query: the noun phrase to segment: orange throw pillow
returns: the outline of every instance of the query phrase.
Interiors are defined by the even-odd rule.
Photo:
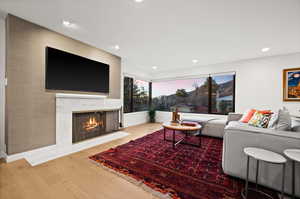
[[[274,113],[270,110],[258,110],[259,113],[264,114],[272,114]]]
[[[245,112],[240,120],[240,122],[247,123],[248,123],[256,111],[255,109],[251,109]]]

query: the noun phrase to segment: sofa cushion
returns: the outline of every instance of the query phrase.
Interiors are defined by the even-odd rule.
[[[233,122],[229,122],[229,123],[225,128],[225,133],[230,130],[233,130],[237,132],[246,132],[267,134],[275,136],[284,137],[286,137],[300,139],[300,133],[296,132],[288,131],[282,131],[273,129],[263,128],[254,127],[244,123],[235,121],[231,121]]]
[[[278,121],[279,116],[279,112],[277,111],[273,113],[269,122],[268,127],[269,128],[274,128],[276,125]]]
[[[218,137],[222,138],[224,135],[224,131],[227,121],[226,119],[214,119],[216,120],[211,120],[207,122],[204,126],[203,131],[202,129],[202,134],[205,135],[209,136]]]
[[[271,117],[271,114],[265,114],[258,111],[257,110],[251,119],[248,123],[250,125],[257,127],[263,128],[267,128]]]
[[[240,122],[247,123],[249,122],[255,113],[257,111],[254,109],[250,109],[245,112],[240,120]]]
[[[196,122],[202,125],[202,134],[205,135],[209,136],[218,137],[222,138],[224,134],[224,129],[226,125],[227,121],[227,119],[221,119],[210,117],[203,117],[199,116],[195,117],[190,116],[192,117],[183,117],[182,120],[184,122]]]
[[[232,121],[230,122],[229,122],[227,126],[226,125],[225,129],[235,129],[240,130],[238,129],[245,130],[250,130],[250,131],[254,129],[260,130],[261,128],[254,127],[249,125],[246,123],[245,123],[238,121]]]
[[[295,132],[299,132],[300,134],[300,125],[296,125],[298,126],[293,126],[291,129],[291,131]]]
[[[189,116],[191,117],[182,117],[181,121],[182,120],[184,122],[196,122],[202,125],[204,125],[209,121],[214,120],[217,118],[209,117],[200,117],[202,116],[195,117]]]
[[[242,118],[243,114],[233,113],[229,113],[227,117],[227,123],[229,123],[231,121],[238,121]]]
[[[280,109],[278,113],[278,120],[275,126],[273,127],[277,130],[286,131],[290,131],[291,129],[291,117],[287,109],[283,108],[284,109]]]

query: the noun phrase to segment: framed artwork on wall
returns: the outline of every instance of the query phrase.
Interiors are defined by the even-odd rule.
[[[283,72],[283,101],[299,101],[300,103],[300,68],[292,68],[290,69],[284,69]]]

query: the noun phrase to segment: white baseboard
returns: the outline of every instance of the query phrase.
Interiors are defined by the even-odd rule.
[[[1,150],[0,153],[0,160],[2,158],[6,159],[7,156],[5,152]]]
[[[114,133],[106,135],[78,143],[74,144],[70,147],[63,148],[61,147],[57,147],[57,145],[53,145],[33,150],[21,153],[6,156],[6,162],[12,162],[21,159],[25,158],[32,166],[35,166],[54,159],[67,155],[86,149],[105,143],[121,138],[125,137],[129,135],[127,132],[119,131]]]

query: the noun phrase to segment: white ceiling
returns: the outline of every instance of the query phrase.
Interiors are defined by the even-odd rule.
[[[132,0],[10,0],[0,0],[0,9],[4,11],[23,18],[97,47],[113,53],[122,57],[124,61],[124,65],[132,70],[153,75],[158,74],[162,71],[195,67],[200,67],[204,65],[282,54],[300,52],[300,0],[145,0],[141,3],[136,3]],[[78,25],[78,29],[69,29],[62,26],[62,20],[72,20]],[[111,47],[117,44],[121,47],[120,51],[116,51]],[[260,51],[265,47],[270,47],[271,51],[264,53]],[[196,64],[192,63],[193,58],[200,61]],[[157,70],[152,69],[153,65],[158,66]]]

